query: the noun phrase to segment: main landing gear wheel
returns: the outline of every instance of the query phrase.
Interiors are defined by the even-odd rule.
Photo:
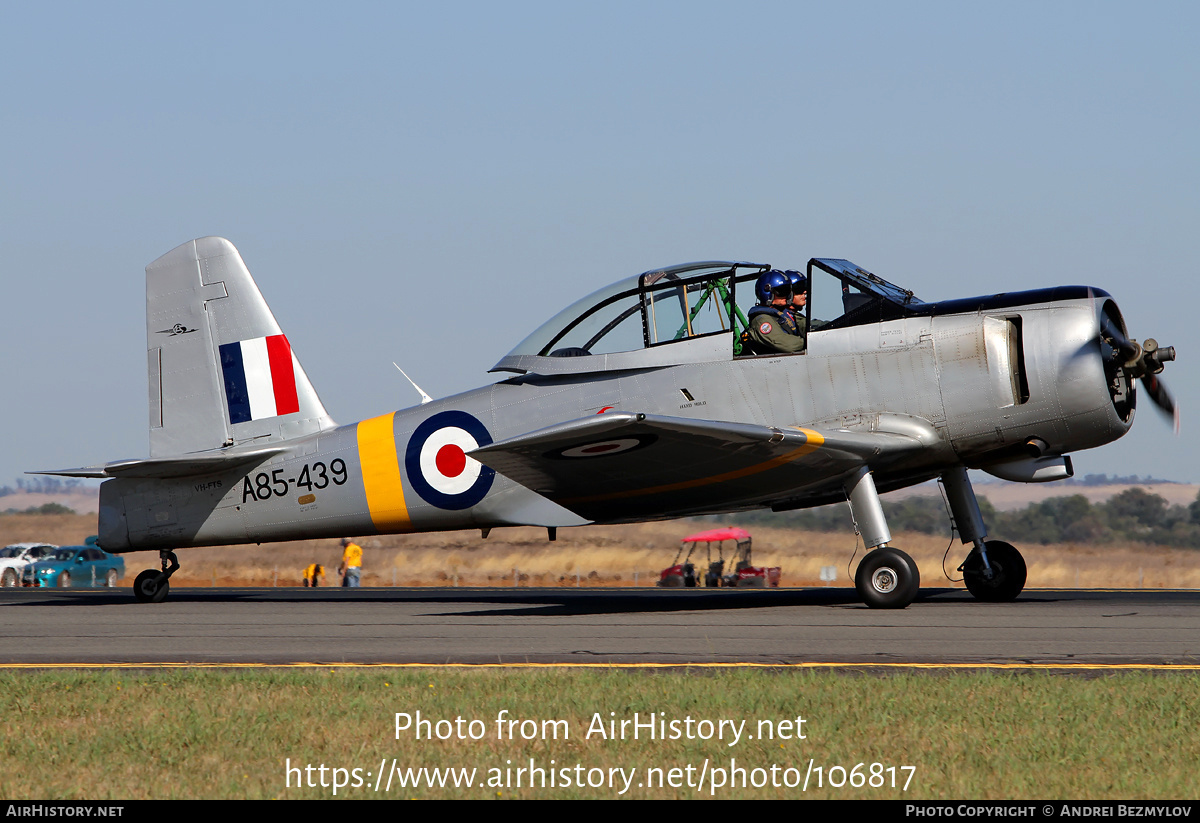
[[[2,582],[3,587],[16,587],[18,584],[16,571],[10,568],[3,571]]]
[[[135,580],[133,588],[136,599],[140,602],[147,602],[160,603],[165,599],[169,591],[169,583],[165,575],[160,571],[149,569],[140,573]]]
[[[865,603],[872,608],[902,609],[911,603],[918,593],[920,580],[918,568],[912,558],[902,551],[889,547],[882,547],[869,552],[859,564],[855,578],[856,589]]]
[[[164,549],[159,551],[161,564],[161,571],[147,570],[140,573],[134,581],[134,594],[139,602],[148,602],[159,603],[166,599],[169,589],[169,577],[180,568],[177,558],[173,551]]]
[[[1023,589],[1027,579],[1027,569],[1025,561],[1019,551],[1009,543],[1001,541],[986,541],[985,545],[992,574],[990,578],[986,576],[982,557],[977,549],[971,550],[961,568],[966,587],[976,599],[986,602],[1005,602],[1014,600]]]

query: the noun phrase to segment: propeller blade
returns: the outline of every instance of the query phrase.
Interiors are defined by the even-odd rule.
[[[1123,360],[1128,361],[1140,354],[1140,349],[1128,339],[1121,329],[1105,315],[1101,322],[1100,332],[1102,337],[1107,339],[1119,352]]]
[[[1147,393],[1159,409],[1173,419],[1175,433],[1179,433],[1179,409],[1173,397],[1164,383],[1155,375],[1146,375],[1141,379]]]

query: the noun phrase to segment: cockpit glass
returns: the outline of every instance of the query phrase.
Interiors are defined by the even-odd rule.
[[[569,356],[603,354],[639,349],[643,345],[641,304],[636,292],[626,292],[615,299],[609,300],[582,315],[551,342],[547,350],[543,350],[538,354],[553,356]]]
[[[625,352],[712,334],[728,333],[735,327],[732,318],[736,313],[733,282],[739,270],[761,271],[765,267],[754,264],[710,262],[688,264],[649,272],[623,280],[579,300],[545,323],[517,346],[508,356],[570,357]]]
[[[511,351],[510,355],[535,355],[548,356],[554,351],[572,348],[591,350],[585,344],[616,320],[616,324],[602,338],[616,332],[613,343],[622,335],[636,348],[641,348],[641,319],[637,297],[637,277],[631,277],[599,290],[575,302],[543,324]],[[616,325],[629,325],[631,316],[637,318],[632,321],[633,337],[631,342],[629,328],[623,328],[617,333]]]
[[[846,261],[826,261],[811,261],[809,266],[810,292],[806,307],[809,332],[860,325],[903,316],[906,306],[922,303],[915,296]],[[827,264],[814,266],[817,262]]]
[[[672,274],[656,277],[652,283],[651,276],[646,276],[646,325],[649,345],[654,345],[731,330],[730,315],[732,307],[732,289],[728,270],[723,272],[724,276],[704,275],[699,278],[684,279]]]
[[[823,271],[818,270],[813,272],[808,301],[807,312],[812,331],[819,331],[840,318],[846,312],[843,305],[844,285],[842,280]]]

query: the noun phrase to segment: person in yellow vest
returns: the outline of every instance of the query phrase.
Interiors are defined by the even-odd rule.
[[[338,570],[343,576],[342,587],[360,587],[360,582],[362,559],[362,549],[349,538],[343,538],[342,542],[343,550],[343,557]]]
[[[307,587],[316,587],[321,584],[318,581],[326,577],[324,568],[321,564],[313,563],[306,567],[304,571],[304,581],[303,585]]]

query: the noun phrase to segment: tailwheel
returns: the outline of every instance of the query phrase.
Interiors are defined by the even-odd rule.
[[[885,546],[868,553],[860,563],[855,576],[856,589],[865,603],[872,608],[902,609],[911,603],[918,593],[920,580],[919,571],[911,557],[902,551]]]
[[[1014,600],[1023,589],[1027,579],[1027,569],[1025,561],[1019,551],[1009,543],[1001,541],[986,541],[984,545],[991,573],[990,577],[985,569],[982,556],[977,548],[972,550],[960,568],[967,588],[976,599],[986,602],[1004,602]]]
[[[140,602],[146,602],[159,603],[165,600],[169,592],[169,578],[180,566],[174,553],[167,550],[160,550],[162,571],[156,571],[152,569],[143,571],[136,577],[133,588],[136,599]]]
[[[133,588],[136,599],[140,602],[162,602],[166,597],[169,591],[169,582],[162,572],[153,569],[149,569],[140,573],[135,580]]]

